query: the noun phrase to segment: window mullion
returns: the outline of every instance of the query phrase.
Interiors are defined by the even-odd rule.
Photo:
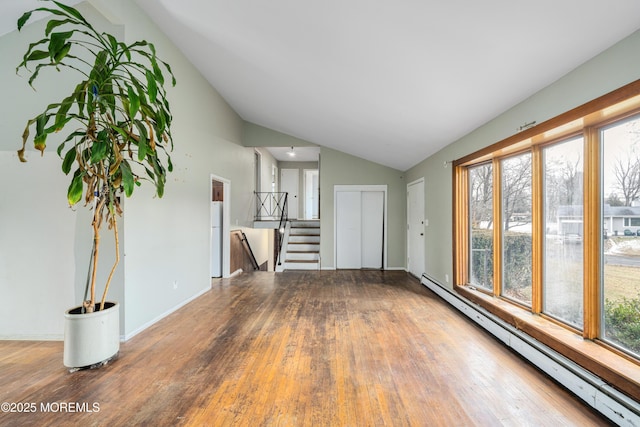
[[[600,323],[600,305],[599,301],[600,289],[601,267],[600,259],[601,231],[600,174],[600,141],[598,129],[590,127],[584,130],[585,171],[584,182],[584,268],[583,272],[584,282],[584,325],[583,338],[592,339],[599,337]]]
[[[543,243],[545,235],[544,230],[544,216],[543,171],[542,152],[540,146],[534,146],[532,151],[532,313],[539,313],[542,311],[543,291]]]
[[[503,220],[501,207],[502,193],[501,165],[499,160],[494,159],[492,167],[493,169],[493,213],[494,217],[493,232],[493,291],[495,296],[501,295],[502,285],[502,242],[501,233]]]

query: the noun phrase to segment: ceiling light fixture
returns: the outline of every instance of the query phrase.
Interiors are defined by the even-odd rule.
[[[292,146],[290,151],[287,152],[287,153],[290,157],[294,157],[296,155],[294,151],[294,147]]]

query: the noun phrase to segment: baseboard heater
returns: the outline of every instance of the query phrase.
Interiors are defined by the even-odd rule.
[[[481,307],[463,298],[426,275],[422,275],[421,283],[517,353],[544,372],[614,423],[621,426],[631,426],[640,427],[640,404],[614,388],[604,381],[552,349],[519,330]]]

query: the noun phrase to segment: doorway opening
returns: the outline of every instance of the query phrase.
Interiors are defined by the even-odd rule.
[[[230,208],[230,181],[218,176],[212,174],[210,180],[210,255],[210,277],[229,277],[230,273]]]
[[[314,220],[319,219],[319,193],[319,171],[316,169],[304,169],[303,173],[304,181],[304,220]]]

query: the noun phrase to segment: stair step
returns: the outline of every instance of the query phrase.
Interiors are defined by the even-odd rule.
[[[294,235],[298,236],[301,235],[318,236],[320,235],[320,231],[319,229],[299,228],[291,228],[290,231],[290,235]]]
[[[286,260],[289,261],[317,261],[319,258],[319,252],[303,251],[288,251],[286,255]]]
[[[320,236],[316,236],[294,235],[290,235],[289,238],[289,243],[319,243],[320,241]]]
[[[290,220],[291,226],[291,227],[296,228],[304,227],[309,228],[319,228],[321,223],[317,220],[292,220],[291,222]]]
[[[293,251],[319,252],[320,248],[318,243],[302,243],[304,242],[297,243],[293,242],[289,242],[288,245],[288,252]]]
[[[310,262],[292,261],[286,261],[281,268],[284,270],[319,270],[319,262],[317,261]]]

